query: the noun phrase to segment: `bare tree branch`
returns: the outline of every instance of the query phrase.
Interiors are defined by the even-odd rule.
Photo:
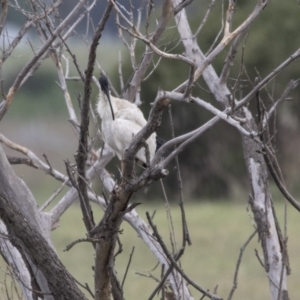
[[[239,269],[241,264],[242,258],[243,255],[246,248],[255,235],[256,235],[257,231],[256,229],[250,236],[242,247],[241,247],[239,256],[237,262],[235,272],[234,274],[233,285],[232,289],[231,289],[228,297],[227,300],[231,300],[235,291],[237,287],[238,281],[237,281]]]
[[[165,245],[162,241],[161,237],[160,237],[156,227],[153,223],[151,219],[149,214],[147,214],[147,218],[150,225],[154,232],[154,234],[156,238],[160,244],[169,261],[171,262],[174,267],[182,276],[185,280],[204,295],[211,299],[217,300],[221,300],[222,298],[219,297],[208,292],[204,289],[198,285],[196,284],[183,272],[167,249]]]
[[[214,94],[217,100],[223,103],[223,102],[226,97],[224,98],[224,94],[229,94],[224,87],[220,86],[218,81],[212,80],[212,74],[215,73],[210,65],[210,64],[224,49],[227,45],[241,33],[244,32],[259,15],[260,13],[268,3],[268,1],[261,1],[259,0],[256,6],[252,12],[241,25],[238,26],[235,30],[223,37],[221,41],[208,56],[205,57],[201,51],[195,40],[190,38],[193,36],[188,24],[186,14],[184,10],[183,10],[174,17],[178,25],[178,30],[185,48],[187,56],[191,58],[195,58],[195,61],[197,68],[195,72],[194,81],[196,81],[202,74],[205,80]],[[180,92],[187,86],[187,81],[186,81],[173,91]],[[173,0],[173,5],[175,6],[179,4],[179,0]]]
[[[2,33],[2,32],[6,22],[6,19],[8,11],[8,0],[1,0],[1,7],[0,24],[0,37]]]
[[[256,93],[258,91],[262,89],[272,80],[285,68],[292,63],[292,62],[300,57],[300,48],[299,48],[287,59],[283,62],[276,68],[267,76],[262,80],[252,89],[250,93],[240,100],[236,106],[236,110],[237,109],[243,106],[249,102],[253,97]]]
[[[201,23],[196,31],[194,35],[194,37],[197,37],[200,33],[203,27],[207,21],[210,13],[212,10],[215,4],[215,0],[211,0],[211,2],[208,7],[205,15]]]
[[[278,99],[270,109],[265,116],[265,117],[263,120],[263,128],[265,128],[266,124],[271,117],[274,113],[277,108],[277,106],[287,99],[288,94],[299,85],[299,80],[291,80],[288,84],[286,88],[279,99]]]
[[[154,51],[151,51],[149,47],[147,47],[143,56],[133,75],[125,87],[124,98],[129,100],[129,102],[133,100],[140,85],[146,73],[154,55]],[[172,0],[164,0],[162,14],[161,19],[159,23],[154,32],[150,41],[154,46],[156,46],[164,31],[173,13],[172,4]]]
[[[108,4],[106,9],[101,20],[98,25],[95,33],[93,39],[90,49],[88,63],[85,80],[84,93],[83,102],[81,108],[81,116],[80,135],[77,154],[76,158],[78,175],[77,181],[80,192],[80,200],[83,217],[86,228],[88,232],[93,228],[94,224],[92,213],[87,194],[85,167],[87,159],[88,151],[88,137],[89,115],[89,104],[91,92],[91,83],[96,57],[96,51],[98,43],[107,20],[110,14],[112,8],[112,4]]]
[[[27,253],[32,260],[35,261],[46,278],[49,285],[50,291],[54,298],[55,299],[62,299],[63,297],[66,299],[87,299],[77,287],[71,275],[66,270],[59,260],[53,249],[48,244],[41,235],[28,220],[10,198],[1,189],[0,196],[0,207],[2,219],[7,226],[8,232],[12,239],[14,246],[21,250],[22,253],[26,248]],[[70,287],[66,290],[66,285]]]
[[[183,1],[174,8],[174,15],[175,15],[183,9],[193,2],[193,0],[187,0]]]
[[[0,68],[1,70],[3,64],[7,58],[11,55],[12,52],[16,47],[27,32],[34,24],[36,22],[45,18],[46,18],[47,14],[51,14],[54,10],[56,10],[59,5],[61,4],[61,0],[59,0],[52,4],[54,5],[46,11],[47,12],[40,15],[34,15],[29,17],[29,19],[22,27],[19,31],[17,35],[9,45],[2,55],[0,62]]]
[[[262,150],[263,148],[263,155],[270,172],[278,188],[282,194],[293,206],[295,208],[300,212],[300,203],[290,194],[285,186],[282,174],[276,157],[270,149],[273,146],[267,142],[262,129],[264,126],[265,121],[268,117],[261,113],[261,106],[259,94],[259,90],[257,93],[258,119],[260,125],[261,129],[260,139],[263,144]],[[280,99],[276,103],[280,102],[285,99],[290,90],[296,86],[297,86],[296,82],[292,81],[288,85]],[[269,136],[268,129],[264,129],[268,132],[265,133]]]
[[[1,134],[0,135],[0,143],[4,144],[8,147],[25,155],[28,157],[29,161],[28,163],[29,165],[41,170],[57,179],[58,180],[62,182],[64,182],[67,178],[65,175],[56,170],[52,168],[47,164],[46,164],[41,160],[37,157],[35,153],[23,146],[17,144],[11,141],[5,137]]]
[[[259,146],[252,138],[242,135],[244,154],[250,180],[253,195],[251,203],[251,207],[255,217],[255,220],[259,229],[259,233],[266,263],[265,267],[270,283],[270,291],[273,299],[278,296],[277,285],[279,285],[281,275],[279,273],[278,263],[282,255],[280,249],[280,235],[276,227],[276,220],[272,208],[272,198],[269,190],[267,178],[266,167],[260,154],[257,153]],[[256,6],[253,11],[243,23],[228,35],[224,37],[220,44],[205,58],[196,42],[189,38],[191,34],[185,13],[182,10],[175,18],[177,22],[179,31],[187,54],[191,59],[195,57],[195,49],[198,49],[198,56],[196,56],[196,65],[199,66],[195,73],[195,80],[199,74],[203,74],[204,79],[217,100],[221,102],[225,107],[229,106],[228,96],[230,93],[225,85],[222,86],[215,71],[206,62],[222,49],[225,44],[247,29],[268,3],[268,1],[258,1]],[[246,123],[247,129],[251,127],[253,131],[258,131],[252,115],[248,109],[244,107],[241,111],[237,110],[239,108],[252,98],[255,92],[251,91],[251,96],[247,96],[239,103],[238,107],[233,108],[237,111],[237,115],[246,118]],[[299,55],[299,50],[297,50],[292,57],[279,67],[267,77],[265,84],[275,76],[277,71],[281,70]],[[286,273],[283,273],[284,279],[282,289],[282,294],[288,298],[288,294],[286,286]],[[186,82],[174,91],[182,91],[187,82]],[[256,91],[265,86],[261,84],[260,88],[255,87]],[[215,118],[210,121],[212,123],[218,121]],[[175,6],[178,0],[174,0]],[[279,257],[278,261],[273,258]],[[183,147],[184,143],[178,147]],[[193,48],[193,51],[188,50]]]
[[[15,94],[19,88],[23,80],[28,73],[45,53],[54,40],[57,38],[64,28],[68,25],[72,18],[74,18],[79,11],[82,6],[86,4],[86,0],[80,0],[79,2],[69,14],[63,21],[55,30],[52,35],[35,54],[33,58],[29,61],[19,73],[13,84],[10,88],[8,93],[6,97],[0,104],[0,120],[2,119],[12,102],[14,98]]]
[[[235,39],[232,44],[230,50],[228,54],[224,65],[220,76],[220,84],[226,84],[230,73],[230,68],[233,66],[237,52],[239,50],[237,50],[244,37],[246,33],[246,31],[245,31],[241,33],[235,38]]]
[[[189,246],[193,243],[191,241],[187,223],[186,220],[186,216],[184,206],[183,189],[182,178],[180,170],[180,166],[178,156],[176,156],[175,159],[177,175],[177,178],[179,190],[179,205],[181,213],[182,219],[182,236],[183,234],[182,241],[182,248],[184,249],[186,245],[187,242]],[[175,137],[174,126],[172,114],[171,109],[171,105],[169,105],[169,114],[171,129],[172,138],[174,139]],[[176,149],[176,146],[173,148]]]
[[[115,264],[116,255],[120,253],[122,245],[116,250],[121,223],[126,219],[153,253],[161,266],[161,279],[157,279],[158,285],[151,295],[150,300],[162,289],[161,299],[193,299],[187,286],[192,285],[206,297],[217,300],[217,285],[212,294],[190,279],[180,265],[179,259],[184,254],[186,243],[190,243],[184,207],[177,156],[181,151],[220,120],[227,122],[241,133],[244,154],[251,190],[250,201],[264,257],[264,268],[269,281],[272,300],[288,299],[287,280],[289,269],[286,232],[282,235],[275,212],[269,187],[268,175],[263,155],[267,156],[266,160],[283,190],[283,194],[289,196],[273,147],[274,141],[269,133],[268,120],[298,82],[292,81],[276,102],[275,93],[267,92],[273,103],[268,112],[259,98],[260,91],[287,66],[300,56],[300,48],[266,77],[252,85],[252,90],[244,97],[238,93],[244,75],[253,82],[244,65],[244,50],[240,64],[240,71],[231,91],[227,86],[236,54],[251,26],[269,2],[268,0],[258,0],[253,10],[236,26],[233,20],[236,0],[229,0],[225,19],[224,1],[222,1],[222,27],[211,45],[208,54],[204,55],[198,43],[198,36],[210,15],[216,0],[207,1],[209,5],[195,33],[190,30],[185,8],[194,1],[165,0],[157,6],[162,10],[158,22],[153,14],[154,2],[150,0],[134,7],[133,2],[129,0],[127,6],[119,1],[109,0],[101,21],[95,29],[91,12],[99,0],[79,1],[74,10],[64,19],[59,14],[58,6],[62,1],[48,2],[37,0],[29,0],[27,4],[2,0],[2,10],[0,14],[0,30],[3,36],[3,51],[0,60],[0,73],[5,62],[30,28],[35,29],[42,43],[38,49],[30,39],[26,42],[31,48],[31,57],[11,85],[6,96],[4,89],[4,77],[1,82],[3,100],[0,104],[0,120],[5,114],[20,88],[48,58],[52,58],[56,66],[58,81],[70,120],[79,139],[76,161],[78,166],[68,166],[68,177],[54,169],[50,160],[44,154],[44,161],[36,156],[31,150],[8,140],[4,135],[0,135],[0,142],[25,155],[25,157],[9,157],[10,163],[22,163],[42,170],[63,183],[51,196],[39,210],[24,181],[14,176],[4,154],[0,151],[0,163],[6,166],[0,168],[0,210],[4,211],[11,200],[20,210],[13,216],[14,207],[9,207],[4,218],[3,229],[0,233],[0,252],[6,253],[1,247],[7,242],[13,254],[21,263],[10,262],[15,269],[22,271],[22,276],[14,276],[19,282],[27,300],[32,300],[29,290],[37,296],[43,295],[46,300],[80,298],[80,291],[73,289],[74,279],[64,272],[58,289],[68,286],[72,287],[68,294],[54,295],[52,289],[56,283],[63,268],[56,256],[48,253],[46,261],[36,260],[32,251],[39,252],[44,255],[49,246],[53,247],[50,238],[50,230],[57,227],[61,216],[76,199],[80,198],[88,238],[77,240],[91,242],[95,248],[95,293],[87,286],[82,285],[97,300],[123,299],[123,285],[119,281]],[[90,102],[92,81],[99,87],[98,80],[93,76],[94,66],[105,73],[101,65],[96,61],[95,52],[105,23],[111,9],[115,10],[119,32],[129,53],[133,72],[127,84],[123,85],[122,60],[119,54],[119,75],[124,97],[140,105],[141,82],[146,80],[167,59],[180,60],[180,64],[191,69],[184,82],[172,91],[158,91],[147,125],[133,138],[123,157],[120,179],[115,181],[105,168],[113,153],[106,147],[94,150],[103,142],[96,115],[91,112],[96,128],[95,137],[89,137],[89,115],[92,106]],[[131,196],[140,189],[146,189],[155,181],[167,175],[169,170],[163,169],[176,157],[180,190],[180,204],[182,224],[182,249],[177,250],[171,212],[167,209],[173,256],[162,241],[153,223],[149,226],[135,212],[136,203],[130,204]],[[179,101],[178,105],[199,105],[216,116],[204,124],[196,124],[196,128],[177,137],[172,133],[172,139],[161,146],[151,162],[146,140],[160,125],[163,111],[173,101]],[[82,69],[67,38],[76,35],[87,45],[90,31],[94,32],[85,74]],[[15,38],[5,40],[4,29],[8,4],[25,18],[23,25]],[[78,94],[79,105],[81,109],[81,123],[80,127],[66,80],[80,80],[84,82],[84,95]],[[194,85],[202,75],[209,91],[225,110],[218,109],[207,101],[192,94]],[[90,201],[99,204],[104,210],[104,216],[98,225],[94,226]],[[144,147],[148,167],[139,171],[135,170],[135,154]],[[212,65],[218,55],[230,47],[229,52],[219,77]],[[255,117],[246,106],[256,95],[259,102],[260,122],[257,126]],[[228,299],[232,298],[237,285],[238,274],[244,249],[249,241],[241,249]],[[180,38],[169,38],[167,25],[173,16]],[[93,190],[95,177],[103,182],[103,198],[98,196]],[[81,34],[74,29],[85,16],[87,20],[85,33]],[[68,51],[76,68],[74,77],[71,70],[69,61],[64,55],[64,51]],[[140,61],[136,46],[139,40],[146,45]],[[30,233],[35,237],[36,247],[28,251],[31,240],[22,236]],[[57,202],[49,212],[42,212],[55,198]],[[9,227],[10,222],[16,222],[14,218],[22,218],[22,223]],[[143,15],[147,17],[145,28],[141,28]],[[184,54],[173,52],[184,47]],[[296,208],[300,209],[298,202],[291,198]],[[63,185],[68,190],[60,195]],[[43,241],[39,244],[40,238],[47,240],[46,247]],[[16,235],[15,230],[24,230]],[[166,150],[172,150],[166,157]],[[50,275],[53,266],[56,270]]]
[[[236,0],[229,0],[228,7],[226,14],[226,18],[224,32],[224,36],[228,35],[231,31],[232,29],[232,25],[233,17],[235,10]]]

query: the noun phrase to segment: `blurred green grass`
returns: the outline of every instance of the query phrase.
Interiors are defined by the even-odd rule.
[[[218,285],[218,295],[227,298],[231,288],[236,264],[240,249],[253,231],[251,216],[244,205],[232,202],[204,203],[193,203],[186,204],[186,213],[192,244],[186,250],[181,262],[183,268],[188,276],[198,284],[211,291]],[[156,285],[153,279],[141,276],[135,273],[141,273],[147,276],[152,275],[159,278],[160,274],[160,268],[156,266],[156,261],[154,257],[130,226],[125,221],[122,225],[123,232],[120,236],[123,248],[123,252],[115,258],[119,280],[123,279],[130,254],[134,245],[135,249],[131,265],[125,282],[124,291],[126,299],[147,299]],[[63,263],[76,279],[83,284],[87,282],[93,291],[93,273],[92,269],[94,258],[92,245],[88,243],[80,243],[76,245],[68,252],[63,251],[67,245],[76,239],[86,237],[80,209],[78,205],[73,205],[61,219],[60,226],[51,234],[59,256]],[[255,248],[262,254],[256,236],[245,250],[241,266],[239,270],[238,286],[233,299],[256,300],[269,298],[268,281],[254,253]],[[299,215],[292,208],[288,206],[288,233],[289,241],[288,245],[292,274],[288,279],[289,290],[291,299],[297,299],[298,291],[298,284],[300,273],[300,260],[298,256],[300,249],[298,230],[300,223]],[[154,221],[165,242],[170,246],[168,225],[164,205],[156,203],[142,205],[137,209],[143,218],[146,211],[152,212],[156,211]],[[178,249],[181,244],[181,217],[178,205],[172,205],[171,210]],[[282,224],[284,211],[282,204],[278,203],[276,206],[279,218]],[[100,207],[94,206],[95,218],[98,221],[102,214]],[[196,300],[200,295],[191,287],[191,291]],[[1,299],[7,299],[2,287]],[[3,272],[0,281],[3,282]]]
[[[186,215],[192,243],[186,250],[181,262],[182,266],[186,273],[194,282],[211,291],[218,285],[218,294],[226,299],[231,288],[236,264],[240,249],[254,230],[252,225],[251,214],[247,211],[246,206],[235,202],[219,202],[214,204],[207,202],[197,203],[193,202],[186,205]],[[153,279],[140,276],[135,273],[142,273],[148,277],[150,273],[159,279],[160,273],[160,268],[156,266],[156,261],[154,257],[130,226],[125,221],[122,225],[123,232],[120,236],[124,251],[116,259],[117,272],[120,281],[122,281],[133,245],[135,249],[131,265],[125,282],[124,291],[126,299],[147,299],[156,285]],[[68,244],[77,239],[85,237],[85,232],[79,205],[74,204],[61,219],[60,226],[51,234],[59,256],[64,264],[77,280],[82,283],[88,283],[93,291],[93,274],[92,269],[94,257],[92,245],[88,243],[80,243],[74,246],[70,251],[66,252],[64,250]],[[254,253],[255,248],[262,254],[256,236],[245,250],[239,273],[238,286],[233,299],[255,300],[269,299],[268,280]],[[291,299],[297,299],[300,273],[300,260],[298,256],[300,249],[298,236],[300,221],[299,214],[288,206],[288,232],[289,242],[288,246],[292,271],[292,275],[288,277],[288,285]],[[144,217],[147,210],[150,214],[156,211],[154,221],[165,242],[170,246],[168,227],[165,208],[162,204],[155,203],[146,203],[138,207],[139,214]],[[171,209],[178,249],[181,245],[181,217],[178,205],[172,205]],[[283,222],[284,209],[282,203],[277,203],[276,206],[280,222]],[[95,219],[99,220],[102,214],[100,207],[94,205]],[[191,291],[196,300],[200,298],[200,294],[191,287]],[[6,299],[4,294],[0,299]]]

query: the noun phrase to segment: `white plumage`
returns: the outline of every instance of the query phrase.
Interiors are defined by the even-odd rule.
[[[120,160],[122,160],[125,149],[129,147],[129,145],[133,138],[147,123],[140,109],[134,104],[126,100],[117,98],[110,95],[108,87],[108,79],[102,74],[99,80],[100,84],[99,99],[97,106],[97,110],[102,121],[101,128],[104,141],[107,146],[117,155]],[[156,133],[153,133],[146,142],[148,146],[151,161],[155,154],[156,148]],[[136,158],[147,166],[146,151],[143,146],[137,153]]]

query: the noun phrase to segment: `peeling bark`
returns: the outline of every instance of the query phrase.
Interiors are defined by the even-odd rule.
[[[262,152],[258,144],[248,137],[242,135],[244,153],[251,189],[251,195],[249,200],[254,216],[264,256],[264,266],[265,270],[268,275],[271,295],[273,300],[282,300],[289,299],[287,288],[287,269],[282,254],[284,250],[282,247],[281,234],[276,224],[278,224],[276,217],[273,211],[272,197],[269,189],[269,185],[267,169]],[[253,130],[257,130],[257,127],[249,111],[244,109],[248,127],[250,125]],[[280,290],[280,297],[277,296]]]
[[[253,212],[264,256],[264,266],[265,270],[268,275],[271,294],[273,300],[278,300],[289,299],[287,288],[287,279],[286,281],[287,272],[282,253],[285,251],[282,247],[283,243],[281,239],[281,234],[277,224],[276,216],[273,212],[273,202],[271,193],[269,187],[267,168],[262,154],[262,150],[254,140],[244,136],[242,138],[246,164],[251,187],[251,196],[249,201]],[[251,127],[254,131],[258,129],[253,118],[249,111],[245,109],[244,110],[247,121],[247,125]],[[280,297],[278,297],[279,290],[281,293]]]

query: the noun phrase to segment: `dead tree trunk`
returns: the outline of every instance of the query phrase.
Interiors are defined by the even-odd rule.
[[[272,299],[280,299],[284,300],[289,299],[287,288],[287,267],[284,262],[286,253],[277,220],[273,208],[272,197],[269,186],[267,167],[262,154],[262,150],[254,140],[242,135],[243,150],[249,178],[251,191],[249,202],[254,215],[255,220],[263,252],[264,260],[264,267],[268,276],[271,295]],[[247,120],[247,126],[248,126],[257,131],[257,127],[253,118],[249,111],[246,111],[245,116]]]
[[[243,135],[242,140],[245,162],[247,167],[251,190],[252,195],[250,201],[259,234],[264,255],[264,259],[265,269],[268,276],[272,300],[278,300],[288,299],[286,269],[283,263],[282,246],[280,243],[280,236],[276,227],[276,217],[272,208],[272,198],[269,187],[267,172],[267,168],[260,148],[253,139]],[[188,57],[194,60],[199,71],[199,77],[201,73],[210,90],[218,101],[225,107],[229,107],[228,98],[231,94],[226,85],[226,83],[229,73],[229,65],[227,75],[220,79],[211,65],[205,66],[209,63],[200,48],[193,36],[184,10],[183,10],[175,16],[179,34],[185,47],[185,52]],[[246,120],[245,126],[257,132],[257,128],[252,115],[248,109],[243,108],[243,113]],[[235,51],[241,41],[238,34],[235,40],[238,40],[236,44],[232,46]],[[174,8],[181,3],[177,0],[173,0],[173,4]],[[232,59],[229,52],[228,59]],[[243,30],[239,35],[243,35]],[[277,296],[281,293],[280,297]]]
[[[76,299],[81,300],[86,298],[76,285],[75,281],[62,264],[51,246],[49,237],[50,229],[46,220],[33,203],[34,199],[27,187],[20,178],[17,177],[9,164],[0,144],[0,215],[3,222],[6,227],[8,237],[15,250],[14,265],[17,269],[14,271],[17,279],[20,281],[25,276],[27,282],[21,282],[23,288],[31,290],[33,300],[42,295],[46,299]],[[23,285],[28,283],[28,271],[30,274],[31,285],[26,287]],[[10,259],[5,252],[1,253],[8,259]],[[6,242],[2,239],[2,245]],[[27,297],[29,300],[29,293],[27,292]],[[26,268],[23,268],[25,264]]]

